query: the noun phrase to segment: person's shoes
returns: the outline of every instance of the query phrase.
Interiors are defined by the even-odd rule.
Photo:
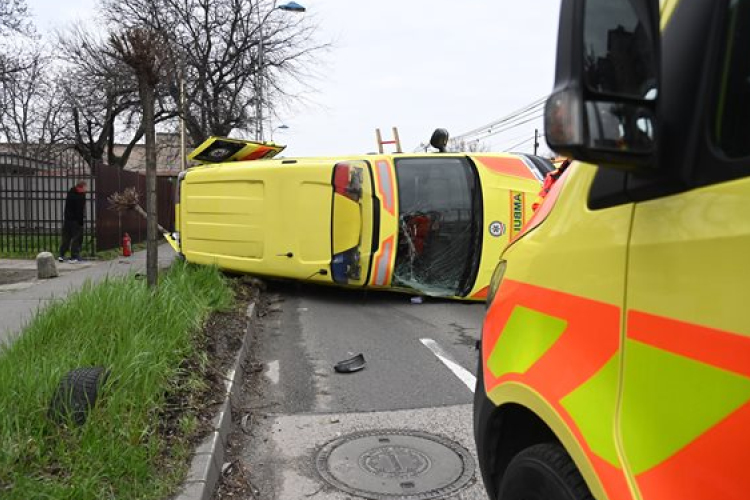
[[[65,260],[63,256],[60,256],[56,259],[60,262],[64,262]]]
[[[71,264],[76,264],[81,262],[80,259],[74,258],[72,258],[67,261],[67,262]]]

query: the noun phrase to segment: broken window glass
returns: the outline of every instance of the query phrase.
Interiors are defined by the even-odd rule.
[[[394,285],[413,289],[427,295],[438,296],[455,296],[465,294],[473,283],[481,249],[481,205],[477,176],[473,168],[465,158],[436,158],[405,158],[397,160],[395,166],[398,183],[399,201],[399,237],[394,276]]]

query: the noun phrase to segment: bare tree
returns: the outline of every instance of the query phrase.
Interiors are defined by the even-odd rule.
[[[79,26],[75,26],[60,36],[58,44],[67,68],[67,76],[63,83],[65,99],[68,104],[71,115],[70,127],[67,132],[68,140],[92,167],[106,159],[107,164],[125,167],[136,144],[143,139],[145,131],[137,80],[130,68],[118,57],[114,57],[107,40]],[[155,119],[157,123],[175,117],[177,113],[170,101],[166,99],[166,91],[157,92]],[[116,153],[115,141],[125,137],[126,145],[121,155]]]
[[[485,152],[490,151],[490,148],[485,144],[478,141],[468,141],[464,139],[457,138],[453,139],[450,139],[448,145],[447,150],[453,152]]]
[[[478,141],[466,141],[465,139],[457,138],[450,138],[446,150],[449,152],[487,152],[491,150],[487,145]],[[415,151],[428,151],[431,147],[429,143],[421,142]]]
[[[33,29],[28,18],[28,9],[25,0],[0,0],[0,36],[5,36],[16,33],[25,34],[29,34]]]
[[[16,36],[27,37],[32,37],[34,34],[34,27],[30,20],[27,6],[25,0],[0,0],[0,79],[4,79],[25,67],[23,59],[18,56],[20,46],[14,42]]]
[[[146,153],[146,194],[147,216],[147,281],[149,286],[156,287],[158,280],[157,211],[156,188],[155,94],[157,86],[172,63],[171,48],[162,34],[147,28],[130,28],[117,33],[110,33],[109,44],[112,49],[111,55],[122,60],[130,68],[138,83],[138,89],[143,112],[143,124],[145,131]]]
[[[51,56],[44,54],[40,48],[35,45],[24,58],[26,62],[23,66],[0,81],[0,102],[4,112],[0,116],[0,129],[6,140],[19,154],[26,155],[30,153],[29,148],[33,147],[34,153],[39,154],[49,153],[56,143],[60,142],[68,118],[65,109],[65,104],[59,92],[56,75],[53,69]]]
[[[124,26],[147,26],[169,37],[179,53],[180,71],[173,72],[168,89],[175,103],[180,102],[180,79],[184,78],[186,103],[184,115],[186,126],[193,143],[200,143],[211,135],[229,136],[235,130],[254,131],[257,105],[270,109],[278,100],[292,98],[284,89],[284,84],[292,80],[303,83],[317,54],[327,48],[328,44],[315,42],[316,26],[306,18],[277,10],[275,2],[256,0],[106,0],[104,11],[112,23]],[[264,87],[263,102],[258,102],[259,78],[262,73]]]

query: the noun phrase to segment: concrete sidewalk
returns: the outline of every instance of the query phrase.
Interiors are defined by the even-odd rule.
[[[59,277],[47,280],[39,280],[35,278],[36,263],[32,260],[27,261],[0,259],[0,271],[5,270],[20,271],[27,270],[32,278],[20,283],[0,287],[0,344],[11,341],[36,314],[52,301],[63,299],[70,293],[77,290],[87,282],[97,282],[109,277],[126,275],[130,273],[145,273],[146,251],[137,252],[131,257],[101,262],[84,262],[77,264],[58,263]],[[168,267],[177,255],[169,245],[162,244],[158,249],[160,270]]]

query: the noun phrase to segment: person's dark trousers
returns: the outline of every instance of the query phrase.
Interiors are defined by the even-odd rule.
[[[61,245],[59,251],[59,256],[64,257],[69,247],[70,248],[71,258],[76,259],[80,258],[80,253],[83,234],[83,226],[76,221],[65,220],[63,225]]]

